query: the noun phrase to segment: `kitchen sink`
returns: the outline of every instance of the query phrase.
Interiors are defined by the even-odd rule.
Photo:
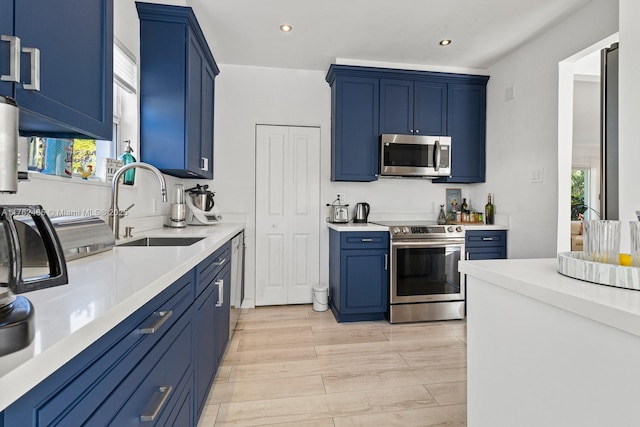
[[[204,237],[146,237],[118,244],[118,246],[134,246],[138,247],[145,246],[149,247],[154,246],[189,246],[195,243],[204,239]]]

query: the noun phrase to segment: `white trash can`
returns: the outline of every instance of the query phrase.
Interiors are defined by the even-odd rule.
[[[313,286],[313,311],[326,311],[328,308],[328,286],[319,284]]]

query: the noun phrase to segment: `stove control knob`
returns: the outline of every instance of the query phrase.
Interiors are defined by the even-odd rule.
[[[410,231],[409,227],[403,227],[402,231],[404,235],[405,234],[408,234]]]
[[[392,231],[394,235],[395,234],[399,234],[400,233],[400,229],[398,227],[394,227]]]
[[[463,230],[461,226],[457,226],[456,229],[457,232],[462,232]]]
[[[450,225],[447,229],[448,232],[453,232],[454,230],[455,229],[451,226]]]

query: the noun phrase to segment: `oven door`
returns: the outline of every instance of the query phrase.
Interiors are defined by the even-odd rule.
[[[464,281],[462,275],[458,270],[458,263],[465,252],[464,241],[434,242],[417,241],[401,242],[392,242],[391,247],[390,280],[391,281],[390,298],[390,304],[441,301],[464,300],[465,294]]]

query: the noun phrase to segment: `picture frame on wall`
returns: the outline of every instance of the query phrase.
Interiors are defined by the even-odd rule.
[[[460,211],[462,203],[461,192],[461,188],[446,188],[446,206],[447,212],[456,211]]]

